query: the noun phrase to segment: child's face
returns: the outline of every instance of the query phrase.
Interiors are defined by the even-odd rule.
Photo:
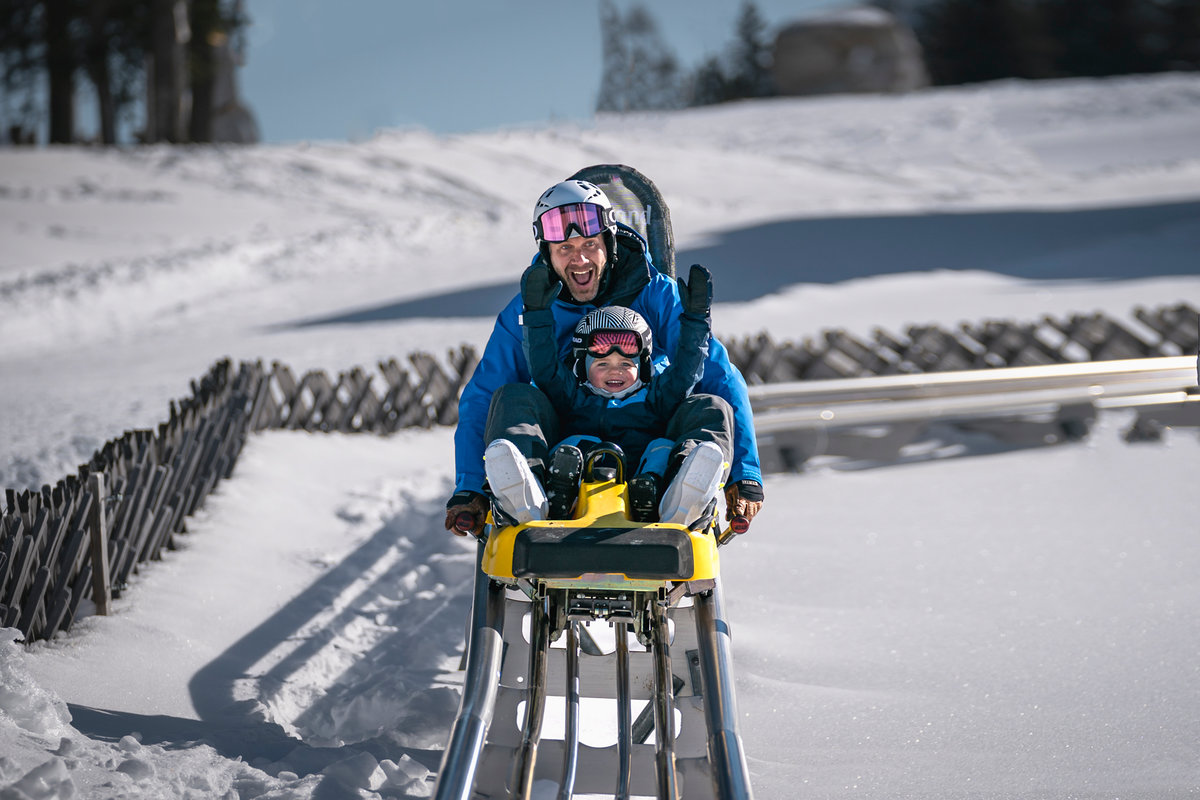
[[[632,385],[637,379],[637,366],[634,361],[614,350],[606,356],[594,359],[588,369],[588,381],[594,387],[612,393],[620,392]]]

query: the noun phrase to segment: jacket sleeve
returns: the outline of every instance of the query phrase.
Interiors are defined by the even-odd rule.
[[[554,316],[550,309],[524,313],[522,320],[524,351],[534,383],[560,412],[572,408],[577,401],[578,380],[559,355]]]
[[[692,391],[718,395],[730,403],[734,413],[735,428],[733,432],[734,456],[728,483],[745,479],[763,481],[752,412],[745,381],[739,370],[730,362],[727,350],[717,337],[711,336],[702,376]],[[675,280],[657,273],[639,297],[635,309],[651,323],[655,338],[655,351],[675,352],[680,338],[680,320],[683,310]]]
[[[482,491],[485,475],[483,466],[484,432],[492,395],[503,384],[517,382],[529,382],[530,374],[522,349],[522,335],[519,321],[521,302],[519,294],[499,314],[480,361],[460,397],[458,409],[459,418],[454,436],[455,450],[455,490]]]
[[[669,366],[652,381],[647,401],[652,405],[656,413],[665,417],[672,413],[693,390],[701,376],[709,350],[710,329],[706,319],[685,313],[680,318],[678,340]]]

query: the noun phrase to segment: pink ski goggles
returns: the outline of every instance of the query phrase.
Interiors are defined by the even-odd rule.
[[[609,355],[615,351],[626,357],[636,359],[640,353],[640,337],[632,331],[597,331],[592,334],[588,347],[588,353],[593,356],[602,358]]]
[[[597,236],[611,225],[611,210],[591,203],[574,203],[550,209],[543,213],[534,224],[534,231],[538,239],[548,242],[564,242],[571,236],[573,231],[586,238]]]

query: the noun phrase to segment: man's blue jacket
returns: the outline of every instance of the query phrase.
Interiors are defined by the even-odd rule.
[[[560,297],[552,305],[559,356],[565,360],[570,356],[570,337],[580,319],[591,310],[608,304],[630,307],[644,317],[653,331],[655,371],[665,369],[679,339],[679,318],[683,310],[676,281],[652,267],[643,240],[633,231],[620,227],[616,239],[616,253],[604,271],[600,290],[595,300],[584,304]],[[485,425],[493,392],[506,383],[532,383],[529,367],[522,348],[521,314],[523,306],[519,292],[500,312],[481,359],[459,400],[459,421],[455,432],[456,490],[482,491],[485,479],[483,460]],[[750,404],[743,375],[730,361],[725,346],[715,336],[710,339],[709,353],[696,392],[716,394],[729,402],[734,411],[734,456],[728,483],[746,479],[763,482]]]

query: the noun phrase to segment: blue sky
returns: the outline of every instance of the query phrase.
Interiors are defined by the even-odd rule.
[[[600,76],[599,4],[594,0],[420,0],[247,0],[245,7],[253,22],[247,32],[246,62],[240,77],[241,96],[257,117],[264,141],[279,142],[313,139],[363,139],[386,127],[422,127],[438,133],[453,133],[559,119],[588,119],[593,112]],[[741,0],[657,0],[643,3],[657,21],[663,38],[685,68],[692,68],[707,56],[722,53],[732,40]],[[755,4],[771,30],[815,10],[846,5],[840,0],[756,0]],[[617,6],[625,13],[635,0],[617,0]]]

